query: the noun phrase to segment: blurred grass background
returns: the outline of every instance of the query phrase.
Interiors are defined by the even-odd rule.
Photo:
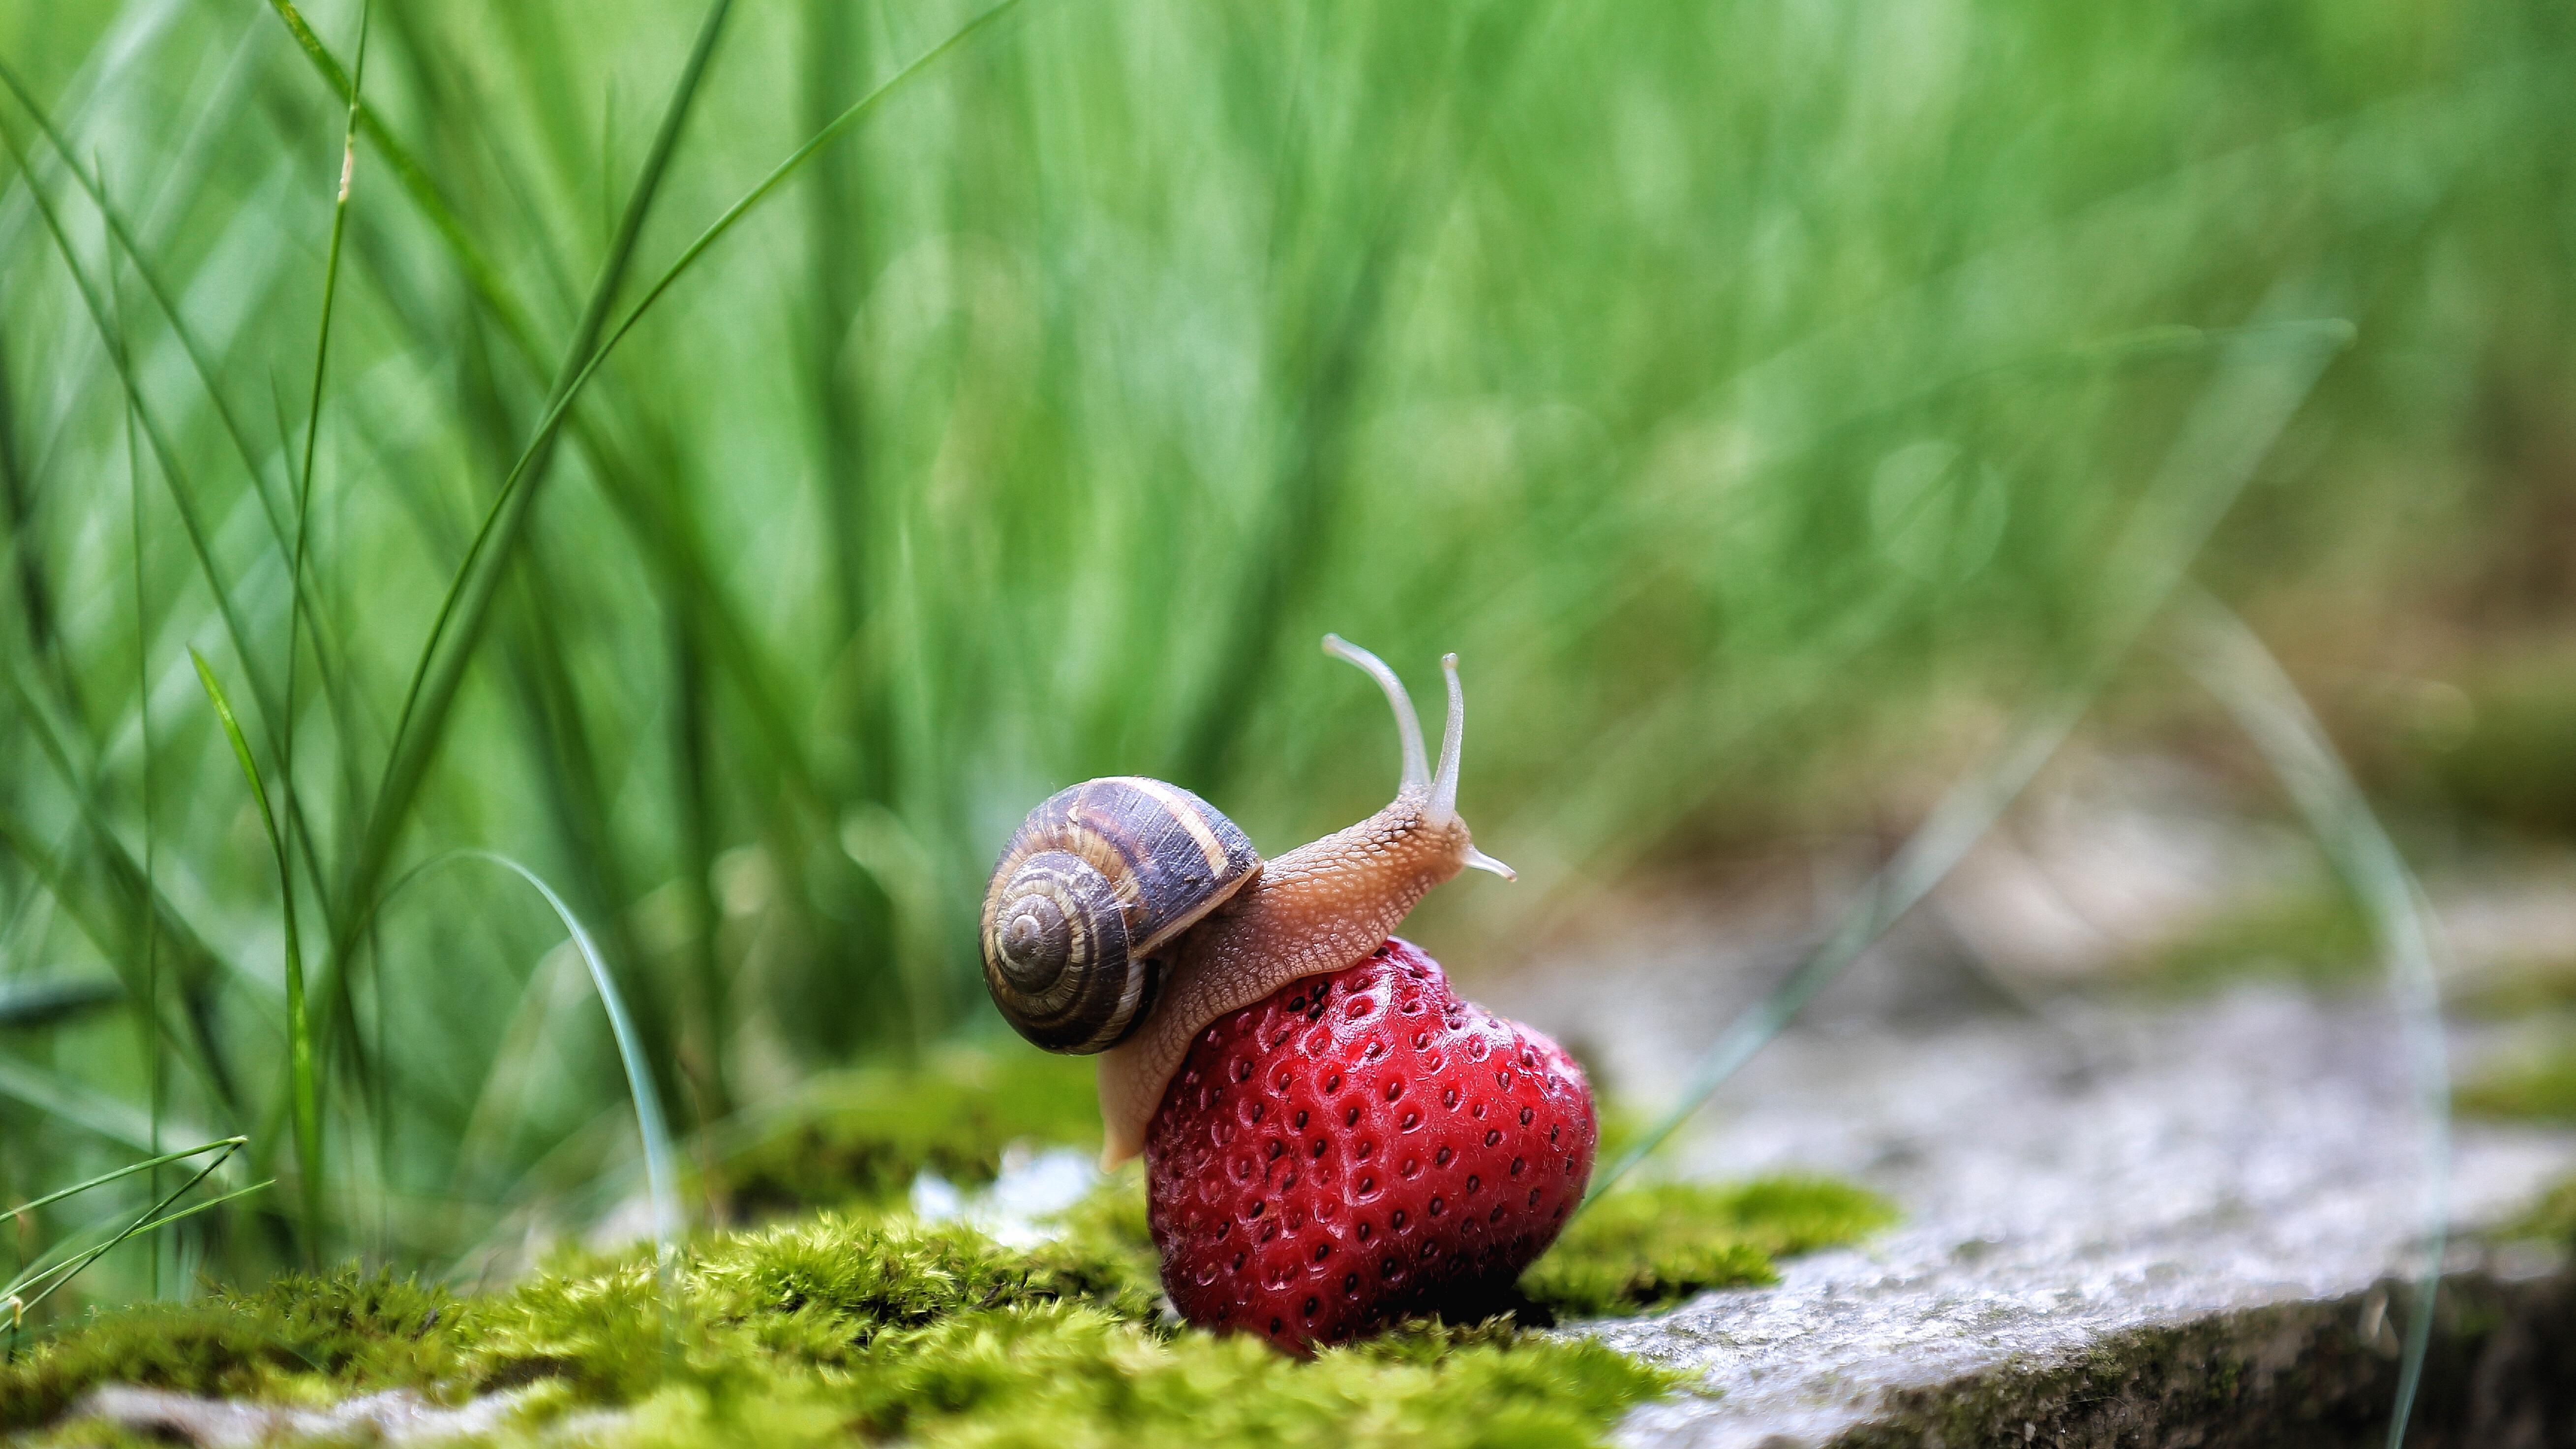
[[[189,1224],[98,1291],[347,1251],[438,1264],[625,1169],[635,1128],[605,1020],[553,913],[498,870],[428,861],[469,845],[523,860],[591,927],[683,1133],[774,1107],[827,1067],[898,1067],[994,1023],[974,976],[972,922],[992,856],[1032,801],[1086,775],[1149,772],[1207,794],[1273,853],[1382,804],[1395,761],[1375,692],[1314,649],[1327,628],[1371,646],[1427,691],[1439,651],[1460,651],[1473,704],[1463,805],[1524,885],[1433,904],[1425,932],[1469,952],[1601,882],[1919,803],[2089,638],[2111,542],[2236,330],[2275,317],[2346,317],[2358,328],[2196,570],[2271,636],[2386,798],[2465,837],[2576,830],[2576,410],[2576,16],[2538,0],[2069,6],[2014,0],[1920,4],[1022,4],[933,63],[743,218],[627,337],[570,408],[558,447],[530,449],[557,381],[611,315],[783,156],[980,11],[803,0],[727,14],[693,86],[698,5],[375,1],[344,245],[332,243],[358,6],[305,10],[325,65],[256,0],[79,0],[1,10],[0,335],[0,1197],[13,1201],[160,1144],[247,1132],[262,1173],[319,1180]],[[310,989],[322,1152],[291,1151],[287,945],[278,860],[188,657],[196,649],[229,695],[280,823]],[[468,610],[409,700],[443,596],[463,576]],[[532,462],[479,564],[468,550],[523,451]],[[2139,690],[2114,697],[2110,728],[2158,729],[2168,711]]]

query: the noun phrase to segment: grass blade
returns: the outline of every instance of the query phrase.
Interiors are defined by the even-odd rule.
[[[263,1191],[274,1185],[276,1179],[270,1178],[219,1195],[175,1212],[170,1212],[143,1223],[128,1236],[146,1234]]]
[[[0,1094],[103,1139],[146,1153],[155,1152],[153,1120],[130,1105],[50,1070],[9,1056],[0,1055]]]
[[[256,764],[221,685],[203,657],[192,647],[189,654],[251,791],[276,860],[281,887],[285,950],[291,1115],[304,1200],[308,1255],[318,1259],[322,1222],[323,1157],[316,1058],[307,1001],[290,859]]]
[[[365,902],[390,858],[392,844],[443,731],[445,716],[479,636],[484,617],[545,468],[564,408],[597,364],[600,335],[728,15],[732,0],[713,0],[674,90],[572,341],[566,349],[546,413],[485,518],[434,619],[396,723],[393,742],[346,891],[352,918],[365,914]]]
[[[90,1010],[122,1001],[126,994],[115,980],[19,979],[0,984],[0,1029],[20,1030],[50,1026],[78,1016]]]
[[[136,1016],[141,1029],[139,1047],[146,1057],[146,1094],[153,1149],[161,1148],[160,1119],[163,1105],[162,1048],[159,1032],[160,993],[157,921],[153,903],[156,841],[153,814],[153,750],[150,657],[151,620],[145,583],[142,464],[132,401],[129,397],[124,406],[122,438],[128,474],[129,556],[133,586],[136,697],[140,735],[138,767],[143,864],[146,890],[138,896],[137,909],[145,993]],[[116,270],[111,260],[108,272],[120,336],[127,334]],[[154,1255],[151,1277],[151,1296],[160,1297],[160,1258]],[[155,1171],[150,1187],[157,1192],[160,1178]]]
[[[2447,1243],[2450,1091],[2439,987],[2423,891],[2286,671],[2245,622],[2208,595],[2195,589],[2183,601],[2184,661],[2252,739],[2367,916],[2383,956],[2390,993],[2399,1007],[2422,1121],[2422,1262],[2403,1346],[2403,1362],[2387,1440],[2389,1449],[2402,1447],[2424,1371]]]
[[[636,898],[600,769],[601,753],[589,726],[569,655],[554,619],[542,608],[542,580],[554,572],[544,540],[532,540],[520,579],[521,603],[508,620],[507,672],[529,721],[529,748],[543,780],[544,809],[561,843],[572,898],[587,904],[610,948],[610,959],[623,963],[643,961],[647,956],[619,904]],[[653,994],[638,992],[633,1004],[645,1061],[659,1068],[658,1081],[671,1101],[687,1101],[676,1073],[675,1039],[666,1005]]]
[[[295,479],[294,538],[289,567],[289,622],[285,670],[285,715],[279,731],[279,790],[286,835],[297,836],[300,817],[296,801],[295,736],[302,632],[309,607],[307,583],[313,480],[332,329],[355,168],[358,121],[373,0],[362,3],[355,69],[344,128],[341,167],[328,241],[301,460]],[[289,1011],[291,1032],[309,1058],[311,1031],[305,1016],[304,987],[293,922],[293,884],[284,876],[289,853],[280,845],[281,886],[286,898],[290,960]],[[312,1233],[320,1233],[318,1175],[308,1180],[307,1203]],[[299,1078],[297,1105],[299,1151],[306,1141],[305,1103]],[[319,1173],[318,1101],[311,1126],[313,1157],[306,1165]]]
[[[541,470],[546,453],[569,408],[601,364],[650,309],[701,256],[826,145],[846,133],[932,65],[1016,7],[1020,0],[1001,0],[851,106],[792,153],[687,246],[595,349],[567,354],[572,366],[542,415],[529,442],[504,479],[450,585],[415,669],[350,890],[351,918],[365,914],[361,902],[390,858],[392,836],[399,828],[435,743],[437,728],[464,664],[465,644],[443,656],[439,647],[451,632],[468,641],[476,634],[491,588],[477,581],[498,567],[481,563],[487,551],[505,556],[518,525],[526,481]]]
[[[0,141],[21,166],[25,185],[105,347],[128,400],[152,448],[166,488],[180,514],[185,533],[236,652],[241,659],[263,719],[273,733],[282,711],[274,694],[265,688],[237,598],[214,560],[209,532],[196,507],[193,488],[172,444],[144,398],[121,335],[92,278],[83,269],[52,202],[34,180],[24,148],[13,133],[0,126]]]
[[[217,1155],[180,1186],[164,1196],[115,1236],[60,1264],[23,1273],[2,1292],[16,1304],[14,1312],[19,1316],[41,1304],[96,1260],[134,1236],[189,1214],[183,1213],[162,1218],[172,1204],[224,1165],[239,1148],[240,1138],[219,1145]],[[264,1183],[199,1206],[199,1210],[265,1187]],[[23,1302],[16,1302],[29,1288],[50,1278],[51,1282]]]
[[[202,1143],[194,1147],[163,1153],[113,1170],[8,1209],[5,1216],[15,1217],[125,1177],[221,1149],[236,1149],[248,1142],[246,1138],[235,1136]]]
[[[271,0],[272,7],[314,69],[356,116],[359,126],[388,162],[401,185],[465,271],[470,286],[526,356],[541,356],[535,326],[502,284],[499,271],[481,251],[416,156],[384,126],[380,118],[362,102],[355,83],[289,0]]]
[[[666,1269],[676,1250],[684,1222],[679,1205],[674,1152],[667,1119],[643,1043],[624,998],[588,930],[560,896],[543,878],[513,859],[489,850],[462,850],[437,856],[411,872],[386,893],[388,899],[435,868],[463,861],[482,861],[510,871],[537,891],[562,924],[583,961],[607,1017],[628,1085],[643,1149],[657,1241]]]
[[[189,1063],[198,1071],[217,1105],[229,1113],[237,1103],[210,1009],[213,984],[226,968],[177,918],[166,900],[142,888],[142,876],[112,839],[102,849],[112,887],[106,892],[84,888],[56,853],[46,848],[24,821],[0,808],[0,845],[27,867],[38,886],[60,904],[92,946],[112,958],[130,944],[111,931],[108,921],[123,917],[128,899],[148,902],[161,923],[156,934],[174,947],[172,952],[185,966],[188,1041],[197,1049]],[[152,1145],[147,1131],[132,1138],[133,1144],[148,1151]],[[183,1034],[165,1023],[160,1029],[177,1041]],[[125,1141],[121,1129],[107,1133]],[[130,984],[126,994],[142,995]]]
[[[291,735],[296,651],[292,635],[305,616],[303,605],[309,572],[304,563],[301,510],[292,539],[268,488],[266,475],[223,390],[217,384],[206,350],[137,240],[123,212],[111,202],[102,175],[82,165],[53,119],[13,69],[0,61],[0,82],[25,108],[98,211],[115,246],[120,248],[169,324],[253,487],[280,551],[290,559],[295,610],[290,620],[287,716],[282,728]],[[292,786],[291,759],[282,763],[282,807],[291,840],[301,847],[306,868],[318,884],[322,879]],[[348,147],[344,145],[344,190],[335,208],[331,257],[326,278],[322,333],[327,342],[332,297],[336,289],[339,248],[345,224]],[[115,328],[101,330],[122,370],[125,332],[120,312]],[[219,600],[230,601],[199,546],[201,561]],[[318,412],[323,347],[318,342],[315,371],[315,406]],[[129,410],[139,408],[139,394],[128,381]],[[362,14],[360,63],[363,69],[365,24],[372,7]],[[192,514],[187,519],[194,544],[201,530]],[[156,429],[153,436],[157,452],[168,452]],[[305,472],[311,467],[311,439],[307,438]],[[81,279],[67,246],[63,257]],[[316,650],[326,650],[324,639],[317,634]],[[242,642],[235,628],[237,651]],[[260,693],[254,673],[254,694]],[[282,726],[271,720],[272,732]]]
[[[310,498],[329,347],[355,164],[360,96],[364,78],[368,30],[372,16],[372,2],[362,4],[356,66],[344,135],[341,169],[326,257],[320,313],[315,343],[309,407],[297,484],[293,567],[289,578],[295,592],[290,609],[290,644],[288,656],[288,720],[286,736],[290,762],[282,768],[281,791],[290,796],[293,790],[291,755],[296,654],[295,641],[305,610],[303,579],[309,528]]]
[[[6,564],[14,578],[14,591],[28,650],[44,662],[68,696],[74,687],[57,645],[52,594],[42,555],[31,539],[35,518],[35,503],[21,451],[7,339],[0,339],[0,513],[5,513],[8,532]]]
[[[0,802],[0,845],[20,857],[48,893],[63,904],[83,933],[107,960],[120,966],[139,955],[136,941],[118,939],[108,924],[132,910],[148,911],[154,940],[169,950],[154,950],[154,961],[168,960],[176,967],[198,1056],[195,1064],[226,1111],[237,1105],[220,1040],[211,1020],[212,992],[228,968],[159,888],[150,871],[137,864],[102,813],[94,778],[74,767],[58,731],[18,670],[5,670],[4,675],[40,753],[76,801],[84,837],[106,877],[103,887],[85,887],[76,866],[46,847],[31,825]],[[127,982],[128,993],[159,1006],[148,980]]]
[[[188,547],[196,550],[196,561],[224,619],[224,630],[232,639],[232,645],[250,669],[250,629],[243,623],[239,605],[216,564],[203,518],[198,518],[193,487],[184,484],[185,470],[178,467],[178,455],[152,413],[126,353],[126,344],[89,274],[82,266],[52,201],[37,183],[28,155],[8,126],[0,126],[0,140],[18,165],[23,182],[68,271],[103,345],[129,400],[162,469],[162,477],[188,534]],[[249,677],[251,695],[263,702],[263,718],[274,712],[267,708],[256,669]]]
[[[169,287],[141,248],[122,209],[113,204],[101,178],[82,165],[50,115],[15,71],[0,59],[0,87],[5,87],[31,116],[67,170],[86,193],[107,225],[108,233],[171,328],[256,491],[281,552],[289,546],[284,517],[268,489],[266,475],[224,392],[216,385],[214,369],[203,342],[182,314]]]
[[[722,646],[710,652],[741,692],[776,761],[786,767],[795,785],[811,793],[812,783],[792,711],[783,703],[775,680],[760,668],[752,633],[726,601],[706,590],[716,571],[700,550],[692,551],[669,521],[647,517],[655,501],[649,491],[620,485],[633,472],[604,433],[577,413],[566,420],[577,442],[592,456],[595,474],[629,526],[636,529],[677,584],[697,592],[709,614],[704,625]],[[391,164],[404,191],[426,217],[465,275],[476,299],[500,324],[504,338],[535,375],[548,375],[548,356],[521,306],[502,289],[498,272],[464,231],[451,208],[410,151],[360,102],[361,127]],[[344,101],[352,97],[348,74],[290,4],[277,10],[315,69]],[[399,26],[406,16],[398,10],[393,17]]]

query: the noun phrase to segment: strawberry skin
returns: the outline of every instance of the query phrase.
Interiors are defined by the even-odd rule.
[[[1209,1025],[1193,1043],[1147,1131],[1148,1217],[1170,1299],[1193,1324],[1261,1334],[1292,1353],[1347,1339],[1409,1314],[1490,1304],[1554,1239],[1588,1184],[1598,1133],[1591,1093],[1579,1066],[1547,1037],[1455,997],[1438,965],[1410,943],[1395,938],[1351,967],[1298,981]]]

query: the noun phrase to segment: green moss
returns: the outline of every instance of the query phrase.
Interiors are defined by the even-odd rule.
[[[2576,957],[2541,957],[2507,962],[2478,974],[2478,978],[2446,994],[2446,1008],[2461,1015],[2496,1020],[2518,1020],[2541,1014],[2576,1011]]]
[[[990,1449],[1126,1445],[1565,1446],[1596,1444],[1627,1408],[1676,1385],[1676,1376],[1587,1340],[1538,1335],[1505,1318],[1472,1324],[1419,1323],[1298,1363],[1249,1338],[1219,1338],[1164,1319],[1140,1194],[1132,1180],[1115,1183],[1065,1215],[1063,1237],[1030,1250],[1007,1249],[960,1225],[926,1225],[899,1214],[823,1214],[763,1229],[710,1235],[666,1271],[645,1254],[565,1254],[510,1293],[468,1300],[386,1277],[286,1278],[259,1294],[99,1314],[0,1369],[8,1427],[41,1424],[99,1382],[140,1382],[197,1392],[312,1402],[398,1385],[447,1401],[510,1387],[524,1392],[518,1420],[500,1441],[540,1438],[569,1413],[606,1406],[621,1413],[585,1424],[585,1436],[621,1446],[794,1446],[886,1441]],[[1714,1283],[1767,1280],[1773,1254],[1848,1240],[1893,1216],[1882,1200],[1837,1183],[1777,1178],[1733,1188],[1662,1186],[1615,1194],[1584,1215],[1529,1279],[1540,1308],[1598,1313],[1652,1305]]]
[[[1348,1350],[1329,1351],[1307,1365],[1286,1360],[1253,1340],[1187,1333],[1165,1340],[1087,1309],[1063,1307],[952,1320],[923,1332],[862,1421],[868,1430],[939,1446],[1074,1446],[1133,1444],[1567,1445],[1593,1443],[1625,1408],[1670,1386],[1668,1375],[1597,1344],[1525,1337],[1455,1345],[1417,1356]]]
[[[1520,1291],[1534,1302],[1561,1316],[1593,1317],[1662,1307],[1709,1288],[1775,1282],[1774,1257],[1854,1241],[1895,1221],[1895,1208],[1882,1198],[1850,1185],[1817,1178],[1777,1177],[1729,1188],[1671,1182],[1612,1192],[1575,1219],[1557,1244],[1524,1275]]]
[[[662,1277],[644,1256],[557,1265],[491,1305],[478,1319],[466,1358],[469,1375],[485,1388],[548,1380],[556,1394],[585,1403],[633,1403],[675,1370],[709,1383],[729,1379],[745,1364],[781,1361],[849,1372],[878,1338],[973,1312],[1078,1301],[1123,1320],[1151,1320],[1156,1289],[1138,1278],[1131,1253],[1074,1236],[1026,1251],[1010,1251],[962,1225],[923,1225],[905,1217],[862,1218],[825,1214],[796,1223],[714,1238],[680,1271],[667,1308]]]
[[[793,1112],[769,1123],[751,1141],[719,1159],[712,1185],[741,1218],[758,1219],[811,1208],[889,1205],[901,1201],[918,1174],[927,1168],[960,1185],[981,1185],[995,1178],[1004,1150],[1017,1141],[1096,1146],[1100,1137],[1093,1064],[1087,1059],[1020,1050],[995,1056],[961,1051],[944,1054],[920,1072],[864,1071],[839,1076]]]
[[[250,1295],[220,1294],[189,1304],[158,1303],[96,1314],[0,1369],[0,1428],[19,1428],[51,1418],[88,1387],[111,1381],[205,1394],[289,1399],[399,1386],[426,1388],[461,1380],[458,1329],[472,1307],[442,1289],[351,1269],[329,1278],[287,1276]]]
[[[2315,986],[2339,986],[2369,981],[2378,969],[2378,956],[2367,923],[2347,894],[2322,881],[2312,889],[2287,893],[2214,915],[2178,937],[2160,943],[2129,964],[2126,974],[2133,983],[2155,990],[2194,994],[2252,976],[2287,979]]]
[[[2487,1071],[2463,1083],[2455,1094],[2455,1105],[2463,1114],[2502,1119],[2554,1122],[2576,1122],[2576,1044],[2563,1043],[2551,1051]]]
[[[649,1265],[638,1260],[540,1280],[496,1308],[473,1355],[486,1382],[511,1382],[538,1368],[553,1376],[532,1412],[540,1419],[575,1403],[627,1403],[636,1409],[614,1435],[621,1444],[807,1445],[860,1439],[957,1446],[1213,1445],[1271,1443],[1574,1445],[1594,1443],[1627,1407],[1668,1388],[1671,1376],[1593,1343],[1552,1341],[1505,1325],[1417,1325],[1370,1345],[1297,1364],[1256,1341],[1173,1328],[1158,1320],[1133,1190],[1078,1208],[1064,1240],[1030,1252],[1009,1252],[963,1229],[830,1217],[718,1241],[682,1277],[676,1350],[663,1347]]]
[[[1115,1306],[1135,1318],[1152,1314],[1160,1296],[1159,1254],[1151,1238],[1143,1192],[1130,1175],[1111,1179],[1055,1220],[1064,1237],[1037,1251],[1069,1253],[1114,1275]]]
[[[2536,1240],[2576,1248],[2576,1176],[2557,1183],[2533,1206],[2498,1232],[2499,1237]]]
[[[1073,1449],[1119,1445],[1569,1446],[1595,1444],[1627,1407],[1669,1389],[1674,1376],[1591,1342],[1562,1342],[1530,1335],[1418,1334],[1398,1340],[1402,1348],[1335,1349],[1306,1364],[1285,1359],[1256,1340],[1160,1331],[1087,1304],[1030,1302],[952,1313],[913,1327],[888,1329],[819,1363],[794,1352],[735,1360],[755,1365],[750,1373],[676,1372],[634,1402],[631,1415],[594,1434],[624,1446],[795,1446],[897,1441],[920,1445]],[[533,1438],[551,1416],[541,1405],[520,1432]]]

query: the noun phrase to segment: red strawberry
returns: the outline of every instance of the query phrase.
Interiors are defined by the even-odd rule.
[[[1489,1302],[1552,1242],[1588,1184],[1598,1132],[1590,1091],[1579,1066],[1545,1036],[1456,998],[1437,963],[1400,938],[1340,972],[1298,980],[1208,1026],[1194,1042],[1147,1131],[1148,1216],[1169,1297],[1194,1324],[1261,1333],[1292,1353],[1366,1332],[1404,1314]]]

